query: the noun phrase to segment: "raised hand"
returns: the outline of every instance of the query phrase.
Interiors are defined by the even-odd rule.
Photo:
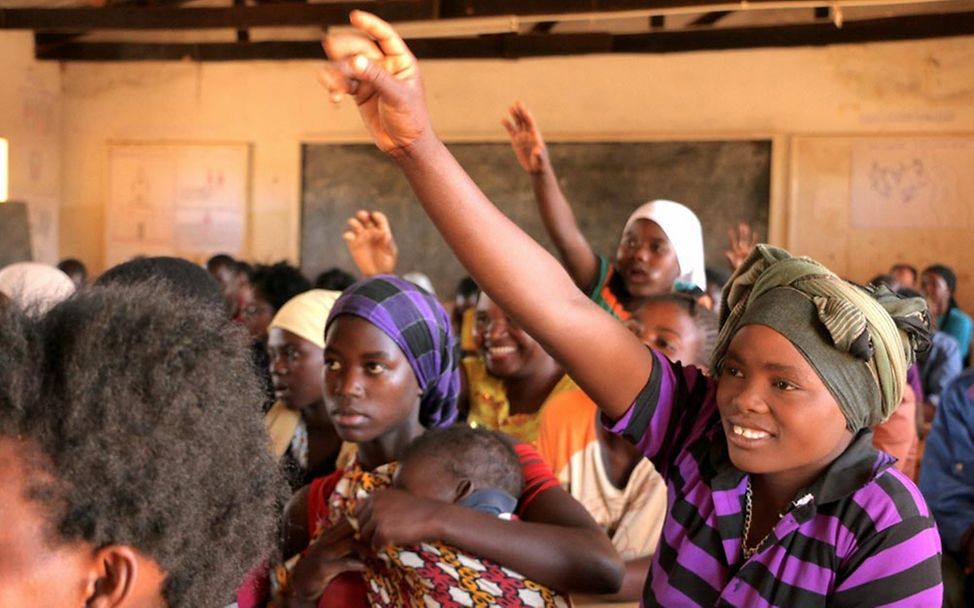
[[[426,107],[421,79],[416,59],[402,40],[389,24],[371,13],[356,10],[351,12],[350,21],[363,35],[349,34],[327,36],[321,43],[331,63],[319,74],[319,80],[337,103],[345,94],[353,97],[365,124],[378,147],[391,155],[407,154],[418,141],[433,134]]]
[[[758,235],[746,222],[741,222],[735,227],[728,228],[729,243],[729,247],[724,253],[725,257],[730,265],[732,270],[736,270],[746,259],[758,242]]]
[[[355,263],[363,275],[390,274],[394,273],[398,258],[398,250],[387,217],[380,211],[371,212],[360,210],[347,222],[347,228],[342,236]]]
[[[542,173],[547,159],[547,153],[544,141],[541,134],[531,113],[522,101],[518,101],[509,108],[509,117],[502,120],[503,125],[510,135],[512,147],[521,166],[529,173]]]

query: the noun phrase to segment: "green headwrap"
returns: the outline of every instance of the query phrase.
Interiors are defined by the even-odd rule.
[[[766,325],[786,337],[803,355],[836,399],[852,432],[886,420],[899,404],[908,366],[914,361],[915,353],[927,347],[929,322],[925,301],[921,298],[900,298],[885,288],[862,288],[843,280],[813,259],[792,256],[786,250],[759,244],[725,285],[720,319],[721,331],[713,356],[713,369],[720,370],[731,340],[741,326],[752,324]]]

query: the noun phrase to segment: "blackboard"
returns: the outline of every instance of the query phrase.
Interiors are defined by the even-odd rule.
[[[582,228],[597,253],[613,257],[626,219],[639,204],[659,197],[679,201],[694,210],[704,225],[707,266],[727,267],[722,255],[727,243],[727,228],[739,221],[747,221],[767,238],[770,189],[771,142],[767,140],[730,141],[549,143],[549,151],[562,188],[571,203]],[[301,251],[301,267],[310,278],[332,265],[355,271],[341,236],[347,220],[357,209],[382,210],[389,216],[400,250],[399,272],[422,271],[430,276],[441,299],[451,298],[457,281],[466,274],[424,213],[398,168],[371,144],[304,144],[303,149]],[[519,167],[508,143],[449,144],[450,150],[494,203],[549,250],[554,251],[541,223],[534,200],[530,177]]]

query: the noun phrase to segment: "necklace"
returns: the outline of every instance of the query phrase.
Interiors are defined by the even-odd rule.
[[[773,525],[771,530],[752,547],[747,547],[747,539],[749,534],[752,521],[752,490],[750,477],[748,477],[745,498],[745,516],[743,534],[741,543],[742,545],[742,553],[745,560],[747,560],[754,556],[770,535],[774,529]],[[778,521],[785,515],[779,512]]]
[[[768,533],[753,546],[749,548],[746,543],[750,530],[752,519],[752,489],[750,477],[748,477],[745,498],[745,516],[742,540],[742,551],[743,557],[747,560],[755,555],[773,531],[777,524],[771,528]],[[789,504],[797,508],[802,507],[815,499],[811,493],[806,493]],[[778,514],[778,522],[782,519],[787,511]]]

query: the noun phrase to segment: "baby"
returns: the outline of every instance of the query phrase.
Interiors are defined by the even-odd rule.
[[[392,486],[414,495],[448,502],[504,518],[511,518],[523,485],[521,464],[515,451],[505,438],[498,433],[482,428],[475,429],[465,426],[457,426],[449,428],[429,430],[413,441],[401,456]]]
[[[567,597],[492,562],[469,555],[440,542],[425,542],[415,546],[386,548],[365,572],[370,606],[491,606],[568,608],[571,604]],[[512,518],[523,483],[521,463],[514,449],[502,435],[485,429],[457,426],[450,428],[428,430],[405,449],[391,477],[391,486],[414,495],[449,502],[503,518]],[[373,474],[370,485],[381,486],[381,479]]]

